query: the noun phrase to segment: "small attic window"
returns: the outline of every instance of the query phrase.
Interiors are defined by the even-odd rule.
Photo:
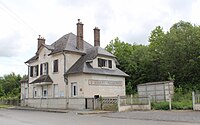
[[[102,59],[103,58],[98,58],[98,67],[105,68],[112,68],[112,60]]]

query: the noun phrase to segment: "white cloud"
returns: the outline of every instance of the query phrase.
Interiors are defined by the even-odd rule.
[[[161,0],[155,0],[151,1],[147,0],[125,0],[121,1],[117,0],[99,0],[95,1],[91,0],[31,0],[22,0],[14,1],[0,0],[0,16],[1,22],[0,27],[0,57],[1,61],[0,66],[1,72],[6,73],[12,71],[22,73],[26,72],[26,66],[23,62],[25,61],[35,54],[35,52],[37,45],[37,38],[39,34],[46,38],[46,43],[50,44],[64,35],[70,32],[76,33],[76,26],[77,20],[79,17],[84,24],[84,39],[93,45],[93,28],[96,26],[101,29],[101,46],[105,47],[113,38],[118,37],[125,42],[141,44],[148,44],[148,38],[150,33],[155,27],[159,25],[163,27],[166,32],[173,24],[181,20],[188,21],[192,23],[200,24],[199,11],[200,2],[196,0]],[[16,69],[15,63],[10,63],[14,61],[18,65]]]

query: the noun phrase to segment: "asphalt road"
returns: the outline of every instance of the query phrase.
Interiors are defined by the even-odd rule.
[[[160,119],[155,117],[157,117],[161,115],[171,115],[170,113],[166,112],[151,112],[153,111],[145,112],[135,112],[113,113],[105,114],[83,115],[78,115],[77,116],[76,111],[71,111],[67,113],[54,113],[48,112],[32,111],[16,110],[0,109],[0,125],[199,125],[200,123],[198,120],[195,121],[189,120],[188,121],[189,117],[185,121],[177,120],[170,120],[170,118]],[[194,112],[189,112],[190,118],[192,118],[198,115],[195,119],[200,119],[200,113]],[[172,115],[172,117],[177,116],[178,116],[182,113],[178,113],[177,112]],[[182,115],[186,118],[187,112],[184,112]]]

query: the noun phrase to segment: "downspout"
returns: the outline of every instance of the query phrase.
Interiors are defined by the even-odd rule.
[[[66,74],[65,76],[66,70],[66,56],[64,52],[64,50],[62,53],[64,57],[64,72],[63,76],[64,76],[65,87],[65,91],[66,105],[66,109],[68,109],[68,103],[69,101],[67,95],[67,91],[68,79]]]
[[[29,67],[30,67],[27,63],[25,63],[28,66],[28,80],[27,80],[28,93],[27,92],[28,96],[27,97],[29,98],[29,70],[31,69]],[[26,99],[26,95],[25,95],[25,99]],[[24,88],[24,89],[26,89]],[[24,90],[25,91],[25,90]]]

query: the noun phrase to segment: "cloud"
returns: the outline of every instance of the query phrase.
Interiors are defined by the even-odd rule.
[[[10,57],[18,55],[20,52],[20,34],[16,32],[13,32],[11,33],[7,36],[2,37],[1,39],[0,37],[0,45],[1,43],[0,48],[0,57]]]

